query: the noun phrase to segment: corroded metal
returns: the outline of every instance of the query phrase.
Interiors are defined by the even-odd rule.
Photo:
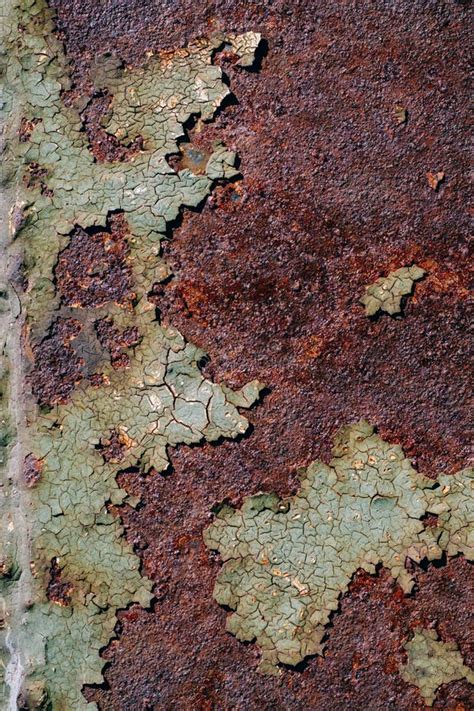
[[[406,563],[416,586],[407,597],[384,570],[356,574],[333,617],[323,657],[310,659],[276,679],[257,674],[258,651],[225,633],[226,613],[211,597],[222,562],[205,548],[202,536],[222,500],[240,508],[244,498],[262,489],[286,496],[298,491],[297,472],[316,457],[328,461],[332,438],[342,424],[368,418],[386,442],[400,445],[419,471],[434,479],[444,472],[452,475],[467,463],[465,355],[467,351],[467,247],[465,127],[468,100],[465,73],[468,2],[337,3],[333,2],[211,3],[105,2],[56,0],[58,28],[72,64],[73,83],[61,96],[65,104],[79,111],[92,153],[100,164],[134,161],[147,146],[141,135],[112,135],[108,130],[114,90],[103,82],[122,70],[146,66],[151,49],[172,58],[178,48],[218,33],[257,31],[265,38],[256,72],[242,71],[231,46],[213,56],[227,74],[237,101],[228,96],[213,123],[189,122],[184,140],[167,159],[172,169],[201,175],[217,139],[239,154],[243,179],[219,185],[200,212],[186,212],[164,253],[175,277],[150,280],[147,298],[159,310],[164,327],[170,324],[212,356],[203,371],[209,379],[239,387],[255,377],[269,386],[262,403],[248,415],[253,431],[239,441],[172,453],[172,477],[145,476],[127,457],[131,442],[118,426],[105,427],[96,445],[98,461],[118,472],[117,483],[139,507],[112,502],[108,512],[124,522],[126,538],[142,561],[142,573],[153,581],[156,600],[150,611],[134,606],[119,614],[118,637],[104,651],[106,681],[84,689],[85,697],[103,709],[337,709],[425,709],[417,687],[400,676],[417,630],[435,627],[441,641],[456,644],[465,664],[473,664],[467,601],[472,600],[472,572],[464,558],[442,559],[441,565]],[[80,224],[62,245],[54,274],[58,312],[29,335],[30,382],[41,405],[62,407],[84,387],[103,388],[109,378],[127,378],[140,337],[132,323],[112,323],[103,299],[133,306],[136,296],[129,269],[129,226],[113,222],[121,217],[111,213],[95,230]],[[411,263],[426,271],[400,318],[367,319],[359,301],[367,285]],[[43,575],[50,603],[68,610],[71,580],[52,556]],[[474,702],[465,679],[440,687],[433,707],[466,711]],[[39,162],[32,162],[25,177],[25,187],[49,198],[48,178]],[[41,479],[42,463],[31,453],[20,475],[34,487]],[[12,283],[20,293],[30,275],[13,253],[9,264]],[[22,117],[19,139],[27,145],[36,128],[35,118]],[[439,529],[442,512],[424,517],[425,529]],[[24,219],[21,205],[11,217],[19,230]],[[18,332],[8,347],[18,353]]]
[[[65,107],[61,92],[70,86],[69,70],[62,47],[54,35],[53,12],[43,0],[17,0],[10,5],[2,29],[4,103],[2,109],[6,197],[11,199],[10,215],[22,214],[1,235],[7,285],[2,288],[5,315],[2,325],[2,459],[0,589],[3,618],[1,639],[0,703],[11,710],[21,705],[81,710],[96,707],[82,696],[82,685],[102,682],[100,650],[111,638],[118,610],[135,602],[150,605],[152,582],[140,573],[139,560],[125,540],[119,520],[112,516],[108,506],[139,503],[120,488],[117,478],[121,468],[137,466],[142,474],[166,472],[169,448],[242,435],[249,425],[237,408],[248,408],[257,400],[261,387],[256,380],[235,391],[205,378],[198,367],[203,354],[172,327],[162,327],[147,293],[168,272],[160,253],[160,242],[183,206],[196,207],[208,196],[217,181],[236,176],[235,154],[217,141],[198,175],[187,168],[172,169],[165,157],[176,150],[186,122],[196,114],[209,121],[229,91],[211,57],[222,46],[230,46],[243,66],[251,66],[261,37],[256,33],[217,35],[169,56],[150,57],[147,68],[130,71],[105,58],[95,69],[95,85],[113,90],[114,102],[105,126],[120,141],[140,139],[140,151],[131,161],[102,163],[93,160],[76,106]],[[77,372],[86,359],[73,353],[81,337],[85,354],[86,325],[95,327],[95,340],[111,359],[89,352],[89,378]],[[33,398],[18,389],[30,357],[40,378],[30,374]],[[22,288],[17,296],[12,255],[21,260]],[[14,431],[14,399],[21,408],[21,424]],[[116,354],[115,337],[131,354]],[[73,368],[60,367],[70,353]],[[63,318],[63,309],[80,318]],[[57,362],[54,344],[63,350]],[[11,324],[16,346],[7,333]],[[23,353],[18,353],[21,328]],[[45,369],[41,352],[49,356]],[[62,381],[61,393],[53,386]]]

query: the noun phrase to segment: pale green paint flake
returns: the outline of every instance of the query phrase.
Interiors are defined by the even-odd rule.
[[[230,36],[228,40],[233,50],[239,57],[237,64],[243,67],[250,67],[253,65],[255,58],[255,54],[261,42],[261,37],[260,33],[248,32],[243,34]]]
[[[445,549],[450,553],[467,550],[461,534],[467,524],[468,506],[466,497],[473,495],[467,486],[467,471],[448,478],[457,487],[433,489],[433,481],[417,473],[399,446],[384,442],[369,423],[363,422],[342,428],[336,436],[332,461],[327,465],[319,461],[313,462],[304,474],[297,495],[282,500],[274,494],[260,494],[246,499],[240,511],[224,505],[204,534],[205,545],[220,552],[224,563],[214,589],[214,599],[236,611],[228,617],[227,629],[243,641],[256,641],[261,651],[260,672],[276,674],[278,663],[296,665],[307,656],[322,652],[321,640],[332,611],[337,609],[340,595],[346,590],[354,573],[361,568],[373,574],[379,562],[389,569],[406,593],[411,590],[413,582],[404,565],[407,556],[416,561],[439,558]],[[431,510],[445,511],[441,529],[424,529],[422,515]]]
[[[104,121],[104,126],[122,142],[127,143],[141,135],[145,140],[145,147],[159,151],[162,156],[176,150],[176,141],[184,135],[183,123],[191,116],[198,116],[204,121],[212,119],[215,111],[230,92],[223,82],[221,69],[212,63],[212,54],[222,45],[229,44],[239,57],[238,64],[249,67],[253,64],[256,50],[260,42],[260,35],[252,32],[241,35],[230,35],[218,34],[209,40],[203,39],[184,49],[152,57],[143,69],[120,70],[114,63],[111,71],[101,73],[100,78],[96,76],[95,83],[97,88],[111,90],[114,95],[109,116]],[[161,79],[157,83],[157,73]]]
[[[382,277],[376,280],[376,282],[366,287],[365,293],[360,301],[365,307],[365,312],[368,317],[373,316],[380,311],[393,315],[400,314],[402,310],[402,302],[403,298],[409,296],[413,290],[414,283],[419,280],[426,274],[426,271],[415,265],[408,267],[404,267],[389,273],[388,277]]]
[[[11,704],[23,678],[23,692],[32,705],[48,704],[54,709],[93,710],[81,693],[82,685],[101,682],[103,663],[98,652],[112,638],[117,610],[135,602],[148,605],[153,584],[139,573],[139,560],[125,540],[120,522],[107,511],[107,504],[134,503],[116,483],[117,472],[133,464],[145,472],[163,472],[169,465],[168,448],[244,434],[249,424],[236,408],[248,408],[257,400],[261,386],[253,381],[237,392],[204,378],[199,367],[204,352],[186,342],[174,328],[161,326],[147,297],[153,283],[170,275],[162,256],[160,244],[168,225],[184,206],[195,207],[208,197],[216,180],[236,176],[235,153],[217,142],[201,176],[186,169],[174,173],[165,158],[178,149],[177,141],[184,133],[183,124],[194,114],[209,122],[229,90],[212,58],[218,47],[230,42],[247,67],[260,40],[259,35],[221,36],[197,42],[185,49],[152,57],[144,68],[124,70],[118,61],[110,58],[97,67],[96,85],[109,88],[114,100],[105,127],[126,143],[141,134],[145,148],[131,160],[118,163],[97,163],[90,152],[77,109],[64,107],[60,93],[69,87],[68,68],[60,43],[54,37],[53,14],[44,0],[20,0],[2,31],[5,96],[1,116],[9,122],[13,111],[36,124],[28,140],[20,144],[15,128],[7,134],[4,178],[17,194],[11,213],[21,213],[22,220],[15,233],[16,246],[21,248],[29,284],[21,300],[26,330],[33,342],[44,335],[59,305],[53,275],[60,250],[66,246],[73,227],[104,226],[111,211],[124,211],[131,233],[129,240],[135,306],[129,310],[109,303],[104,311],[120,328],[137,327],[142,338],[131,354],[131,366],[124,373],[104,366],[104,385],[98,388],[82,383],[69,402],[46,413],[29,406],[23,456],[30,454],[40,462],[41,479],[29,493],[26,513],[32,578],[26,605],[20,600],[10,562],[7,577],[0,579],[3,607],[16,625],[0,636],[0,664],[8,665],[15,654],[15,684],[0,677],[0,704]],[[70,586],[70,603],[63,606],[49,602],[46,592],[52,559],[61,570],[61,579]],[[113,431],[123,444],[123,459],[114,462],[102,456],[103,448]],[[6,533],[1,521],[2,543],[14,550],[20,520],[13,520]],[[26,187],[24,178],[31,163],[41,168],[43,185]]]
[[[418,687],[421,695],[428,706],[433,706],[438,688],[442,685],[465,678],[474,685],[474,671],[465,665],[459,649],[455,643],[447,643],[440,641],[434,630],[422,629],[415,632],[414,636],[404,647],[407,653],[407,663],[400,668],[401,675],[405,681]]]

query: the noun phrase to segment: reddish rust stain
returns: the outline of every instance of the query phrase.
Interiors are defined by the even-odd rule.
[[[428,513],[422,518],[423,524],[426,528],[436,528],[438,525],[438,520],[439,520],[437,515]]]
[[[113,214],[108,221],[108,230],[85,230],[78,226],[71,235],[69,245],[60,253],[55,273],[59,290],[63,304],[75,307],[98,307],[112,301],[122,305],[130,304],[135,294],[131,293],[131,268],[128,261],[129,249],[127,240],[128,228],[125,218],[122,214]]]
[[[112,430],[109,437],[100,442],[97,448],[106,462],[119,463],[124,457],[127,449],[129,449],[133,442],[127,435],[125,432],[114,430]]]
[[[444,181],[445,177],[444,172],[440,171],[435,173],[428,171],[426,174],[427,181],[429,186],[435,191],[437,191],[440,185]]]
[[[19,133],[19,138],[20,142],[27,142],[30,138],[33,131],[36,125],[40,124],[41,119],[35,118],[31,119],[27,119],[23,117],[20,122]]]
[[[472,572],[462,557],[426,571],[413,566],[418,588],[406,598],[383,570],[373,577],[359,573],[334,616],[325,657],[311,660],[299,670],[284,670],[279,680],[255,673],[257,650],[225,633],[225,612],[212,599],[212,588],[221,563],[201,543],[211,507],[226,497],[237,503],[260,488],[286,494],[297,487],[297,469],[317,457],[328,458],[333,435],[340,425],[364,417],[377,425],[382,436],[403,446],[420,470],[432,476],[465,466],[469,445],[464,426],[469,388],[465,364],[467,341],[468,200],[467,139],[467,3],[453,0],[391,3],[305,0],[263,2],[171,0],[167,2],[115,1],[57,0],[59,27],[74,65],[75,94],[92,91],[88,73],[95,56],[110,51],[131,65],[144,63],[147,50],[172,49],[213,30],[261,31],[269,45],[259,73],[243,71],[225,53],[215,59],[225,68],[238,101],[227,105],[213,123],[189,133],[192,146],[205,152],[217,137],[240,153],[243,181],[217,189],[200,214],[188,212],[164,253],[175,271],[175,280],[152,291],[163,318],[212,355],[206,373],[237,386],[256,376],[267,383],[271,392],[250,415],[254,431],[241,441],[176,451],[171,478],[124,473],[119,482],[143,499],[142,509],[121,508],[129,539],[143,559],[144,571],[155,580],[157,601],[151,613],[134,608],[120,615],[120,638],[103,654],[110,662],[104,686],[85,691],[103,709],[298,709],[346,711],[415,711],[424,709],[417,690],[403,681],[397,672],[404,644],[417,624],[434,625],[443,638],[456,640],[467,662],[473,663],[468,638]],[[358,301],[366,285],[390,271],[414,261],[428,271],[400,318],[367,319]],[[109,99],[97,97],[84,120],[97,159],[128,159],[124,152],[98,126]],[[474,707],[472,693],[462,681],[441,688],[434,708],[452,711]],[[440,167],[447,177],[434,192],[427,183],[426,173]],[[398,105],[405,107],[410,120],[398,124],[393,110]]]
[[[92,386],[97,388],[107,384],[110,382],[107,376],[103,373],[95,373],[91,375],[89,379]]]

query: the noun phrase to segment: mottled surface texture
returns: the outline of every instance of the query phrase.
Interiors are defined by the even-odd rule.
[[[240,154],[243,181],[219,189],[200,214],[187,212],[165,253],[176,277],[154,290],[154,299],[164,318],[212,356],[205,374],[237,386],[257,377],[270,385],[269,395],[249,416],[255,430],[244,440],[173,453],[173,479],[123,472],[119,484],[144,501],[139,509],[121,508],[129,540],[142,557],[144,572],[154,581],[157,600],[150,613],[133,607],[120,615],[119,639],[103,653],[110,664],[105,685],[85,691],[104,710],[197,708],[202,709],[310,709],[316,711],[421,711],[425,705],[416,687],[402,680],[398,667],[407,661],[404,646],[417,626],[435,627],[442,642],[456,642],[466,664],[473,664],[468,612],[472,607],[472,572],[463,557],[412,571],[417,583],[413,595],[405,597],[383,568],[375,575],[357,574],[333,619],[325,655],[275,679],[256,674],[257,651],[224,632],[227,613],[212,600],[212,590],[222,563],[205,549],[201,534],[211,521],[210,508],[227,497],[235,505],[262,488],[286,495],[296,491],[296,470],[319,456],[327,461],[333,435],[342,424],[364,418],[376,424],[384,440],[400,444],[419,470],[434,477],[443,472],[452,474],[467,464],[466,410],[467,296],[467,63],[469,2],[452,0],[371,0],[367,2],[304,0],[266,2],[159,0],[55,0],[67,52],[75,67],[75,96],[89,91],[97,57],[109,50],[127,63],[143,64],[148,49],[173,49],[215,31],[260,31],[269,45],[258,74],[235,67],[229,52],[216,57],[228,74],[238,102],[230,102],[213,124],[189,133],[195,149],[207,153],[216,137]],[[407,303],[403,318],[368,320],[359,301],[365,287],[402,266],[415,263],[428,273]],[[124,158],[138,149],[106,137],[99,121],[109,102],[106,95],[97,97],[82,116],[98,160]],[[467,711],[474,703],[465,679],[440,687],[433,708]],[[446,175],[435,191],[428,183],[427,173]],[[61,398],[64,390],[59,366],[56,387]],[[69,384],[76,376],[66,371]]]

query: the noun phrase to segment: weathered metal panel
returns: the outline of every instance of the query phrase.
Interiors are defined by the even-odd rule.
[[[146,287],[163,320],[211,356],[203,371],[209,379],[238,388],[257,378],[268,386],[261,400],[246,416],[253,427],[240,439],[173,451],[167,477],[120,464],[128,441],[114,429],[98,443],[102,458],[121,469],[117,482],[141,506],[110,505],[153,584],[156,598],[150,611],[135,605],[120,613],[116,637],[104,651],[106,682],[84,688],[85,697],[103,709],[216,709],[413,710],[426,708],[418,689],[401,676],[415,628],[433,628],[444,642],[455,642],[466,664],[472,664],[472,570],[462,555],[423,565],[406,562],[416,586],[407,596],[382,567],[373,575],[357,572],[328,628],[324,656],[309,658],[295,668],[282,668],[279,678],[257,674],[258,647],[238,641],[224,630],[228,613],[211,598],[223,562],[205,547],[202,535],[213,519],[212,509],[225,500],[240,508],[245,497],[264,489],[286,497],[298,491],[298,472],[317,457],[329,462],[333,436],[342,425],[367,419],[385,441],[400,445],[419,471],[434,479],[442,473],[454,474],[468,463],[469,445],[467,433],[469,378],[465,362],[469,350],[468,251],[467,68],[469,3],[447,0],[266,2],[108,2],[56,0],[57,27],[72,66],[72,85],[63,96],[66,105],[83,107],[82,120],[96,163],[133,161],[145,147],[138,136],[126,145],[103,128],[112,100],[100,89],[85,107],[107,52],[131,68],[144,66],[150,51],[171,50],[216,33],[259,32],[265,40],[253,71],[243,70],[230,50],[214,57],[229,78],[232,92],[212,122],[189,122],[189,146],[167,160],[173,168],[201,174],[216,139],[238,153],[242,178],[219,182],[205,204],[172,222],[163,252],[174,277]],[[118,329],[104,305],[111,300],[125,308],[136,298],[130,269],[129,228],[118,213],[99,229],[73,232],[55,267],[55,285],[61,308],[24,347],[32,365],[29,380],[38,403],[56,407],[69,402],[78,385],[91,382],[100,393],[103,365],[126,378],[139,336],[128,322]],[[382,313],[369,320],[360,302],[366,287],[395,270],[415,264],[426,272],[396,319]],[[439,688],[434,708],[465,711],[474,705],[468,681],[459,679]],[[67,603],[69,587],[53,559],[47,583],[50,601]],[[31,190],[48,191],[47,176],[30,167]],[[37,481],[38,463],[29,459],[26,479]],[[13,273],[18,291],[25,287],[25,269]],[[22,140],[28,141],[34,125],[21,123]],[[425,527],[437,529],[437,516],[425,516]]]

